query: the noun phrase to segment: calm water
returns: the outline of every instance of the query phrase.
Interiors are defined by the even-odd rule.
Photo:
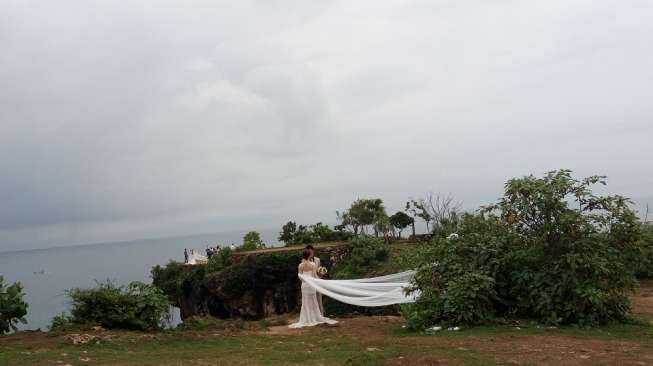
[[[65,290],[75,287],[92,287],[98,281],[112,280],[119,284],[126,284],[132,281],[151,282],[150,270],[154,265],[166,263],[171,260],[183,261],[183,248],[194,248],[203,254],[208,243],[220,243],[226,245],[232,242],[241,243],[244,232],[226,232],[191,236],[81,246],[0,253],[0,275],[5,276],[5,283],[21,282],[24,286],[25,298],[29,305],[26,325],[20,325],[20,329],[46,329],[50,324],[52,317],[68,310],[68,301],[65,295]],[[275,242],[277,231],[261,231],[261,236],[266,243]],[[172,321],[179,322],[177,313]]]

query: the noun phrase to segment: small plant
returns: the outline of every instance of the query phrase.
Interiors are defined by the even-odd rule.
[[[28,305],[23,299],[24,295],[22,285],[18,282],[17,282],[5,287],[4,282],[4,278],[0,275],[0,334],[17,330],[16,323],[26,323],[25,317],[27,313]]]

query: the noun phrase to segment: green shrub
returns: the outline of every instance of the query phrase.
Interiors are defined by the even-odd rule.
[[[161,328],[169,316],[169,305],[163,292],[155,286],[139,282],[133,282],[126,286],[117,286],[110,282],[98,284],[95,288],[87,289],[75,288],[68,291],[67,293],[71,300],[72,307],[70,316],[63,315],[53,318],[53,328],[64,328],[72,324],[97,324],[107,328],[135,329],[144,330]]]
[[[377,271],[388,261],[390,252],[387,245],[381,239],[371,236],[361,235],[350,239],[351,249],[350,253],[344,257],[343,261],[336,266],[333,272],[330,276],[337,279],[349,279],[367,277],[384,274]],[[357,314],[374,315],[384,315],[397,314],[400,308],[396,305],[377,307],[363,307],[346,304],[340,302],[326,297],[323,298],[324,303],[325,313],[331,316],[337,316]]]
[[[602,182],[601,177],[590,177],[580,181],[572,178],[568,170],[548,173],[544,178],[527,177],[507,182],[504,197],[496,204],[486,207],[478,214],[467,214],[454,218],[441,227],[457,230],[458,237],[446,238],[450,233],[438,231],[432,243],[424,248],[419,258],[420,265],[415,281],[415,289],[421,291],[421,298],[414,304],[403,306],[402,311],[410,326],[418,329],[441,323],[448,325],[465,323],[472,324],[491,322],[496,317],[526,316],[548,323],[592,325],[626,318],[629,310],[628,292],[636,284],[628,260],[639,235],[639,227],[634,213],[628,206],[628,201],[621,196],[594,196],[589,186]]]
[[[211,273],[220,271],[232,264],[231,251],[229,248],[223,248],[216,254],[211,257],[208,261],[206,268],[206,273]]]
[[[642,224],[640,228],[640,236],[635,245],[635,249],[632,256],[631,262],[634,269],[635,273],[638,278],[653,278],[653,225]]]
[[[191,266],[180,264],[171,260],[165,267],[158,265],[152,268],[151,273],[152,281],[153,285],[162,290],[172,305],[179,307],[181,299],[195,291],[201,291],[206,289],[206,274],[210,269],[214,270],[222,265],[221,260],[212,258],[213,262],[209,261],[209,265],[205,266],[201,265]],[[223,249],[224,253],[229,253]]]
[[[242,296],[248,291],[252,291],[255,296],[262,298],[267,290],[280,286],[291,288],[296,288],[298,283],[297,272],[297,267],[301,260],[301,255],[297,252],[284,252],[261,255],[256,255],[248,256],[240,262],[227,267],[219,273],[215,274],[211,280],[216,282],[210,287],[220,290],[219,296],[225,299],[236,299]]]
[[[5,287],[4,282],[4,278],[0,275],[0,334],[8,332],[12,330],[16,331],[16,323],[26,323],[25,317],[27,313],[28,304],[23,300],[24,296],[22,285],[18,282],[17,282]]]
[[[386,244],[380,239],[372,236],[364,235],[354,237],[350,240],[351,248],[351,252],[337,268],[335,273],[332,274],[334,278],[341,279],[346,279],[355,278],[372,273],[373,269],[383,262],[387,260],[389,256],[389,250]]]

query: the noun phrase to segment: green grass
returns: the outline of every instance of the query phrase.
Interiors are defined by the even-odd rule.
[[[653,324],[642,320],[634,320],[630,323],[617,323],[596,327],[585,328],[576,326],[570,326],[554,327],[532,323],[528,324],[463,327],[458,331],[452,331],[442,330],[431,335],[416,332],[402,328],[392,327],[387,327],[387,331],[394,336],[401,337],[412,337],[417,335],[423,337],[436,337],[463,338],[471,336],[485,337],[519,335],[523,336],[534,335],[545,335],[568,336],[605,339],[611,339],[634,340],[653,344]]]
[[[653,326],[647,323],[619,324],[589,329],[566,327],[554,329],[532,325],[522,326],[518,330],[513,326],[491,326],[470,328],[455,332],[444,331],[433,336],[422,335],[406,331],[398,323],[371,323],[361,334],[349,335],[337,328],[312,331],[305,334],[263,334],[253,331],[239,330],[240,326],[225,326],[221,323],[210,324],[200,330],[177,330],[152,333],[130,332],[108,332],[111,336],[107,339],[101,339],[99,344],[72,345],[63,334],[12,335],[0,337],[0,365],[140,365],[301,365],[309,363],[316,365],[383,365],[389,360],[399,360],[403,357],[433,357],[453,363],[472,365],[492,365],[497,363],[494,354],[467,348],[452,346],[476,339],[526,337],[537,335],[569,336],[591,339],[618,340],[637,342],[647,352],[653,350]],[[262,329],[269,325],[251,322],[245,329]],[[377,336],[370,341],[364,336],[367,330]],[[273,320],[274,325],[285,320]]]
[[[494,364],[491,360],[480,355],[444,347],[420,346],[392,346],[369,350],[366,346],[347,336],[338,336],[333,334],[293,335],[274,336],[247,334],[226,335],[208,332],[180,331],[149,334],[133,332],[119,332],[115,338],[98,344],[72,345],[61,336],[55,336],[52,344],[41,347],[15,347],[0,351],[0,365],[47,365],[51,364],[90,365],[177,365],[181,364],[242,365],[303,365],[309,362],[318,365],[384,365],[386,360],[410,354],[438,355],[473,365],[483,365]]]

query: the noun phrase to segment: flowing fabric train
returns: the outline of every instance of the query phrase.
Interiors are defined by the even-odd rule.
[[[318,292],[341,302],[353,305],[371,307],[382,306],[394,304],[409,303],[415,302],[419,295],[418,291],[410,294],[405,294],[405,289],[410,286],[411,281],[415,275],[415,271],[406,271],[398,273],[384,276],[363,279],[345,280],[326,280],[299,274],[300,279]]]

